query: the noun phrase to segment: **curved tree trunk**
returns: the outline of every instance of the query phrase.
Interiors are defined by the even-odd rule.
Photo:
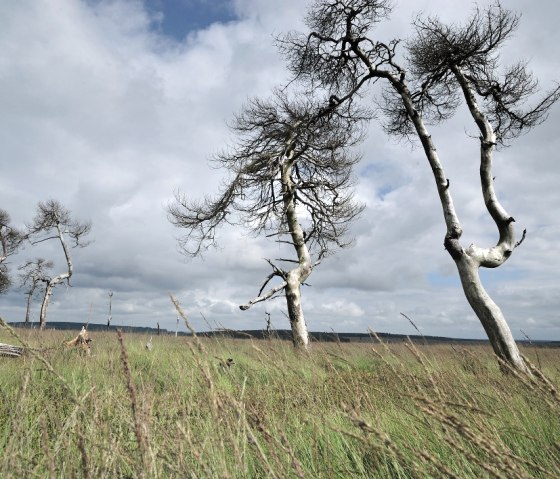
[[[520,370],[528,372],[527,366],[520,354],[510,329],[501,310],[494,302],[487,293],[480,280],[478,261],[472,259],[467,252],[459,259],[455,261],[458,269],[464,293],[470,305],[480,321],[489,339],[495,354],[503,361]]]
[[[462,228],[454,207],[450,191],[450,184],[445,174],[432,139],[421,117],[415,109],[409,90],[403,82],[393,77],[388,78],[399,93],[409,116],[419,137],[433,173],[442,207],[447,229],[444,246],[457,265],[466,298],[483,326],[496,355],[513,367],[528,373],[528,369],[522,358],[501,310],[492,300],[481,284],[478,267],[494,268],[504,263],[511,254],[516,245],[513,224],[514,220],[505,211],[498,201],[493,188],[493,181],[491,173],[492,155],[495,145],[495,137],[491,126],[479,111],[470,91],[464,87],[465,96],[472,115],[481,131],[481,162],[480,171],[483,194],[487,208],[498,228],[500,237],[497,245],[491,248],[478,248],[472,244],[466,251],[461,244]]]

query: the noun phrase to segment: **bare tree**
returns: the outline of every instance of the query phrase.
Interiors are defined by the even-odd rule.
[[[387,116],[385,128],[389,134],[419,138],[434,176],[447,228],[444,245],[457,266],[466,298],[481,322],[498,357],[518,369],[527,370],[503,314],[482,286],[479,275],[479,267],[494,268],[504,263],[525,237],[525,232],[516,242],[513,219],[499,202],[493,185],[492,160],[496,146],[504,143],[545,120],[547,111],[559,98],[559,88],[550,91],[533,106],[527,108],[526,103],[537,90],[537,85],[523,62],[501,71],[498,59],[499,49],[517,27],[519,18],[498,3],[483,11],[477,10],[464,26],[444,25],[437,18],[415,19],[416,35],[407,45],[408,64],[401,67],[397,54],[398,40],[382,43],[372,37],[373,27],[390,13],[390,2],[383,0],[318,0],[311,7],[306,21],[311,33],[290,33],[279,40],[280,49],[286,54],[295,77],[309,85],[311,89],[326,88],[334,102],[342,102],[359,94],[366,85],[384,81],[384,93],[375,103]],[[474,245],[464,248],[461,243],[462,228],[453,203],[450,186],[427,125],[448,119],[463,100],[466,104],[480,133],[480,175],[482,191],[487,210],[497,226],[499,238],[495,246],[483,248]]]
[[[28,235],[32,244],[36,244],[47,241],[54,240],[58,240],[62,248],[67,266],[67,270],[53,277],[45,278],[46,285],[40,312],[40,328],[44,330],[46,323],[46,317],[49,300],[55,286],[65,281],[70,285],[70,279],[73,273],[73,265],[69,248],[67,244],[67,238],[71,240],[73,247],[83,247],[88,244],[81,242],[86,235],[91,231],[91,222],[79,222],[71,218],[70,211],[63,207],[58,201],[52,200],[39,203],[37,207],[37,213],[31,224],[27,225]]]
[[[107,331],[109,331],[111,322],[112,320],[112,303],[113,291],[109,291],[108,295],[109,297],[109,310],[107,324],[107,328],[106,326]]]
[[[181,242],[184,251],[194,256],[199,255],[207,247],[215,244],[217,227],[224,223],[241,225],[256,234],[263,234],[293,248],[295,258],[279,258],[274,262],[268,258],[272,271],[266,278],[256,298],[239,307],[244,311],[255,304],[284,294],[295,347],[304,349],[308,347],[309,339],[301,302],[301,287],[314,269],[334,246],[343,247],[349,244],[346,235],[350,223],[363,209],[354,201],[352,193],[353,179],[350,171],[359,158],[350,154],[349,150],[359,139],[359,129],[355,127],[362,117],[361,113],[351,111],[350,102],[347,109],[338,111],[330,106],[321,108],[301,95],[291,99],[283,92],[276,91],[272,99],[266,101],[257,99],[251,100],[233,122],[232,129],[238,139],[234,148],[216,156],[215,162],[232,173],[218,197],[195,201],[178,194],[175,202],[169,209],[169,218],[174,225],[187,230]],[[279,282],[265,293],[266,288],[275,277]]]
[[[23,241],[24,237],[22,233],[11,225],[11,218],[7,211],[0,209],[0,294],[6,293],[10,286],[11,282],[7,265],[5,263],[9,257],[17,252]]]
[[[20,284],[22,287],[26,287],[25,293],[27,296],[27,304],[26,308],[25,325],[29,324],[32,301],[41,294],[41,284],[47,285],[50,279],[48,272],[52,269],[54,265],[52,261],[48,261],[43,258],[35,258],[37,259],[28,261],[17,269],[23,272],[20,275]]]

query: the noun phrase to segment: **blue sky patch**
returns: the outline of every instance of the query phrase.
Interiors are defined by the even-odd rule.
[[[232,0],[153,0],[144,2],[146,7],[151,13],[163,13],[163,19],[159,26],[160,32],[181,42],[190,32],[203,29],[216,22],[225,23],[236,19]]]

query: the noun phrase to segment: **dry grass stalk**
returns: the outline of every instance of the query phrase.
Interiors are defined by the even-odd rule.
[[[361,429],[366,436],[360,436],[351,432],[342,430],[331,426],[332,430],[365,443],[381,454],[388,453],[396,459],[399,464],[409,470],[411,477],[423,477],[423,473],[414,459],[413,455],[405,454],[391,439],[386,433],[372,426],[357,414],[356,411],[350,409],[343,404],[342,407],[345,411],[348,418],[353,425]],[[368,438],[372,435],[376,438],[375,442]]]
[[[85,439],[82,431],[83,425],[83,416],[81,420],[77,423],[78,448],[80,452],[81,463],[82,477],[85,479],[89,479],[90,476],[89,471],[89,463],[87,451],[85,443]]]
[[[409,321],[409,322],[423,339],[424,340],[424,344],[427,344],[426,338],[424,336],[411,318],[407,315],[401,312],[400,313],[401,315]]]
[[[276,462],[281,463],[277,456],[277,449],[279,449],[285,453],[290,457],[292,469],[296,476],[301,479],[305,478],[302,466],[299,460],[297,459],[293,450],[290,446],[289,442],[285,434],[281,433],[279,439],[265,427],[264,422],[256,410],[253,409],[250,419],[252,424],[270,446],[271,453],[275,456]]]
[[[125,377],[127,381],[127,386],[128,394],[130,399],[134,425],[134,431],[137,441],[142,461],[143,467],[139,472],[140,477],[146,477],[147,472],[152,470],[149,460],[149,445],[144,423],[141,416],[141,409],[137,400],[136,390],[134,384],[128,358],[128,354],[124,343],[124,339],[120,329],[117,333],[118,340],[120,344],[121,354],[121,361]],[[153,477],[153,474],[148,474],[148,477]]]
[[[25,400],[27,395],[27,391],[31,374],[29,369],[25,369],[21,387],[18,396],[16,409],[13,418],[11,432],[3,452],[4,456],[8,458],[7,465],[7,471],[3,469],[2,474],[9,472],[14,473],[17,469],[17,456],[19,446],[16,442],[22,433],[23,422],[17,418],[23,417]]]
[[[531,363],[528,358],[523,355],[521,356],[527,365],[528,365],[531,372],[540,382],[540,385],[536,380],[535,382],[538,388],[549,394],[553,396],[557,403],[560,405],[560,397],[556,388],[547,377],[543,374],[541,370]]]
[[[368,328],[368,330],[369,334],[377,340],[383,347],[387,353],[391,356],[395,356],[394,354],[387,345],[379,336],[375,331],[370,328]]]
[[[529,362],[526,362],[529,372],[521,372],[512,367],[510,364],[498,357],[498,359],[501,369],[506,372],[515,376],[526,387],[535,394],[544,393],[541,397],[551,409],[556,409],[560,403],[559,397],[555,387],[551,384],[541,371]],[[550,393],[555,400],[555,403],[551,402],[549,398]],[[524,361],[528,360],[523,356]]]
[[[176,425],[179,432],[185,439],[188,445],[188,452],[193,456],[195,460],[200,466],[204,471],[206,477],[210,478],[214,475],[211,470],[203,459],[202,454],[198,451],[198,447],[194,444],[191,432],[189,427],[188,432],[180,422],[176,422]],[[192,476],[197,477],[193,471]]]
[[[415,452],[427,463],[432,467],[432,470],[435,477],[439,477],[447,479],[463,479],[459,476],[458,476],[452,471],[444,464],[434,456],[420,449]]]
[[[58,374],[48,360],[34,349],[16,333],[14,329],[10,326],[0,317],[0,326],[7,330],[12,336],[18,340],[29,353],[32,356],[38,360],[46,367],[48,371],[56,377],[60,382],[68,394],[70,398],[74,403],[79,404],[79,400],[73,390],[68,384],[64,378]]]
[[[177,299],[170,295],[170,298],[177,312],[184,321],[187,328],[191,333],[196,343],[198,348],[201,353],[205,353],[204,347],[202,343],[198,337],[195,330],[191,325],[186,314],[181,307]]]
[[[54,455],[50,446],[50,441],[47,423],[44,413],[39,418],[39,424],[41,431],[42,438],[41,443],[43,453],[47,463],[47,468],[49,472],[49,477],[56,477],[55,474],[56,469]]]
[[[435,381],[431,372],[419,351],[410,339],[410,337],[407,337],[407,342],[405,342],[405,345],[414,356],[424,369],[427,375],[429,381],[431,385],[432,389],[441,400],[442,394]]]
[[[523,470],[519,466],[518,462],[525,462],[518,457],[512,454],[505,448],[497,449],[498,442],[493,442],[479,434],[463,421],[447,409],[426,398],[416,398],[420,402],[419,407],[422,411],[436,419],[442,424],[450,427],[467,440],[468,443],[476,445],[486,453],[487,457],[491,460],[491,464],[482,461],[466,451],[462,451],[481,467],[493,476],[497,478],[505,477],[509,479],[528,479],[530,476]],[[454,447],[460,447],[457,441],[452,438],[448,438],[448,443]]]
[[[246,429],[247,439],[250,445],[254,446],[256,451],[266,467],[267,471],[267,477],[272,478],[278,478],[273,469],[265,453],[263,448],[254,433],[250,425],[246,423]]]

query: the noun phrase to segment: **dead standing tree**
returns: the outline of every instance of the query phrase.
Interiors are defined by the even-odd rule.
[[[25,323],[27,325],[29,324],[30,320],[31,307],[33,299],[39,296],[41,291],[40,287],[42,284],[46,285],[48,276],[48,271],[53,268],[54,265],[52,261],[48,261],[42,258],[35,258],[37,259],[28,261],[17,269],[23,272],[20,275],[20,285],[27,288],[24,293],[28,296],[27,301]]]
[[[352,98],[366,86],[383,80],[385,87],[384,93],[377,103],[387,116],[386,130],[389,134],[419,138],[434,176],[447,228],[444,245],[457,266],[465,295],[484,328],[497,356],[515,368],[527,370],[507,323],[499,307],[491,299],[480,282],[479,267],[494,268],[504,263],[524,238],[515,240],[514,221],[499,202],[493,185],[492,160],[497,145],[502,144],[543,121],[549,108],[559,99],[559,88],[549,92],[534,107],[525,108],[526,101],[536,92],[536,83],[522,62],[502,72],[498,61],[498,50],[518,25],[518,17],[496,4],[483,12],[477,11],[464,26],[447,26],[432,18],[425,20],[418,18],[415,23],[417,36],[408,43],[409,63],[406,67],[399,65],[396,51],[399,41],[385,43],[375,40],[371,34],[373,27],[390,13],[391,2],[384,0],[318,0],[310,8],[306,21],[311,33],[291,33],[279,40],[279,46],[288,58],[295,77],[310,85],[311,90],[326,89],[334,102]],[[450,186],[427,125],[443,121],[451,116],[463,100],[480,132],[480,176],[482,191],[487,209],[498,229],[499,239],[495,246],[483,248],[474,245],[464,248],[461,244],[462,228],[453,203]]]
[[[11,219],[9,214],[4,210],[0,208],[0,294],[6,293],[12,283],[9,274],[8,269],[5,263],[10,256],[16,253],[21,245],[24,238],[23,234],[11,225]]]
[[[40,312],[40,329],[44,329],[46,324],[46,317],[49,300],[55,286],[65,281],[69,286],[73,271],[73,265],[69,248],[67,244],[67,237],[73,242],[72,247],[83,247],[87,245],[79,242],[91,231],[91,222],[85,222],[81,223],[71,218],[70,212],[57,201],[53,200],[48,201],[39,203],[37,209],[37,213],[31,224],[27,226],[29,239],[33,245],[54,239],[59,241],[63,251],[67,267],[67,270],[53,277],[45,277],[41,280],[46,284]]]
[[[348,245],[346,235],[349,224],[361,212],[362,207],[353,201],[351,170],[358,159],[348,151],[359,139],[357,124],[361,116],[355,112],[336,111],[330,106],[322,109],[303,97],[289,99],[285,93],[277,92],[270,101],[252,100],[235,119],[231,129],[238,136],[235,148],[216,157],[215,162],[232,173],[219,196],[199,202],[177,195],[175,203],[169,208],[170,221],[187,232],[181,243],[185,252],[196,256],[216,241],[216,229],[224,223],[244,226],[256,234],[264,234],[292,247],[296,259],[267,260],[272,269],[256,297],[240,308],[245,311],[254,304],[284,294],[295,347],[306,350],[310,344],[301,301],[301,287],[319,262],[336,246],[343,247]],[[266,288],[275,277],[280,282],[265,293]],[[289,270],[279,264],[293,264]]]

